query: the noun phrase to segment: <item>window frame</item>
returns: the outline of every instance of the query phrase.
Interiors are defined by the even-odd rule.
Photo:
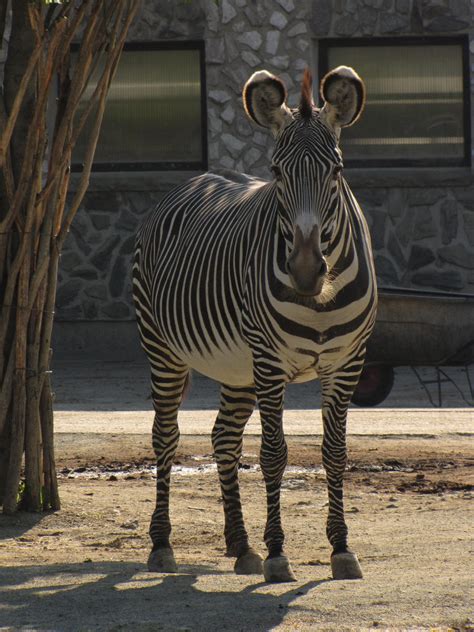
[[[455,169],[471,167],[472,146],[470,72],[469,55],[469,38],[466,33],[454,36],[415,36],[335,38],[318,39],[318,70],[320,81],[330,69],[328,65],[329,55],[329,50],[334,47],[343,48],[356,46],[376,48],[382,46],[396,46],[457,45],[461,45],[462,62],[462,69],[463,113],[464,123],[463,127],[464,149],[462,158],[458,159],[427,158],[423,159],[395,159],[385,158],[369,160],[355,159],[345,161],[348,169],[355,170],[363,168],[372,170],[381,169],[425,168]]]
[[[205,51],[205,42],[201,40],[169,40],[165,41],[155,41],[125,42],[122,52],[133,51],[198,50],[199,55],[201,96],[201,144],[202,150],[201,161],[159,161],[127,162],[93,162],[91,171],[105,173],[129,172],[176,171],[197,171],[208,170],[208,138],[206,74]],[[82,172],[83,164],[76,162],[71,162],[71,172]],[[78,45],[72,44],[70,50],[74,52],[78,50]]]

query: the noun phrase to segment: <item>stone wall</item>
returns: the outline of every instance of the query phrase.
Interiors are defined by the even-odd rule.
[[[242,85],[255,70],[265,68],[283,78],[288,88],[290,105],[296,105],[299,98],[299,84],[305,66],[311,66],[316,76],[318,38],[333,37],[457,34],[472,31],[474,5],[467,0],[231,0],[192,2],[145,0],[144,7],[129,36],[130,40],[153,41],[159,39],[204,39],[206,43],[206,76],[208,95],[208,126],[209,169],[232,169],[270,178],[268,169],[273,145],[270,135],[250,124],[244,113],[241,98]],[[367,217],[371,229],[378,277],[382,285],[444,290],[474,293],[474,190],[471,170],[433,170],[419,178],[417,174],[385,169],[373,174],[348,171],[346,175]],[[151,206],[172,186],[194,174],[133,174],[114,176],[95,174],[83,206],[74,222],[62,257],[56,316],[60,320],[128,320],[133,318],[129,275],[134,234],[141,219]],[[474,39],[471,43],[471,70],[474,66]],[[474,83],[471,71],[471,90]]]

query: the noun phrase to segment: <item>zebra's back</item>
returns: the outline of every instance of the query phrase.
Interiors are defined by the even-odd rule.
[[[276,219],[274,192],[270,183],[251,180],[247,183],[237,183],[212,174],[203,174],[171,192],[158,205],[142,226],[137,237],[137,249],[134,270],[134,295],[142,303],[149,297],[153,297],[153,303],[148,306],[156,333],[160,338],[184,364],[220,381],[237,384],[248,384],[252,382],[252,358],[250,349],[243,339],[241,326],[246,277],[253,250],[260,240],[262,222],[268,224],[269,234]]]

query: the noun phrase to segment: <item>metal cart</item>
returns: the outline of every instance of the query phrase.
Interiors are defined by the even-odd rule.
[[[357,406],[374,406],[384,401],[391,391],[394,381],[394,366],[411,366],[415,375],[433,406],[442,406],[442,382],[452,382],[466,403],[474,406],[474,391],[468,368],[474,363],[474,295],[392,288],[379,288],[379,304],[376,324],[368,345],[365,366],[357,389],[352,400]],[[467,397],[443,369],[447,366],[464,366],[470,393]],[[424,379],[416,367],[431,366],[436,368],[436,378],[431,380]],[[427,386],[434,382],[438,385],[436,402]]]

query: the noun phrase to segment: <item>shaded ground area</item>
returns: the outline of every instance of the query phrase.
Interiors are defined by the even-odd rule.
[[[339,582],[330,581],[329,550],[325,536],[326,492],[319,453],[320,437],[289,437],[290,465],[284,482],[282,500],[288,552],[298,579],[295,584],[265,585],[259,577],[238,577],[232,573],[232,560],[224,557],[222,511],[216,473],[212,470],[209,437],[183,436],[174,477],[172,501],[173,537],[180,574],[173,576],[146,573],[145,564],[149,546],[147,531],[154,498],[154,484],[148,436],[130,435],[120,438],[101,435],[78,437],[64,435],[58,446],[62,511],[44,516],[25,514],[0,518],[0,630],[118,631],[225,630],[337,630],[434,628],[472,630],[473,570],[469,549],[472,544],[473,451],[471,437],[410,438],[350,437],[350,461],[347,474],[346,501],[352,544],[359,556],[365,575],[363,581]],[[241,473],[245,513],[252,542],[262,555],[265,499],[262,477],[257,467],[258,437],[247,437]]]
[[[346,505],[352,548],[358,553],[364,572],[364,580],[335,582],[330,579],[329,548],[325,534],[327,499],[320,454],[321,430],[317,382],[289,388],[285,426],[289,445],[289,466],[283,483],[282,512],[287,539],[286,549],[298,578],[295,584],[266,585],[260,577],[235,576],[232,561],[224,556],[222,506],[209,435],[218,401],[218,386],[197,376],[181,417],[183,433],[173,476],[171,505],[174,545],[180,573],[172,576],[147,573],[145,565],[149,549],[148,525],[154,502],[154,474],[150,435],[152,418],[147,366],[138,362],[90,362],[58,364],[55,370],[57,450],[62,510],[56,513],[0,516],[0,630],[57,632],[256,631],[426,629],[472,630],[474,564],[472,550],[474,449],[473,444],[474,412],[465,403],[472,395],[467,375],[459,369],[448,369],[455,381],[441,384],[443,402],[453,408],[434,409],[424,387],[414,379],[410,369],[398,369],[394,389],[385,405],[374,410],[352,409],[349,416],[349,461],[346,479]],[[245,439],[241,475],[244,509],[252,544],[264,555],[265,491],[258,465],[259,439],[258,418],[252,419]],[[432,381],[434,369],[425,369],[426,385],[434,399],[440,386]]]

